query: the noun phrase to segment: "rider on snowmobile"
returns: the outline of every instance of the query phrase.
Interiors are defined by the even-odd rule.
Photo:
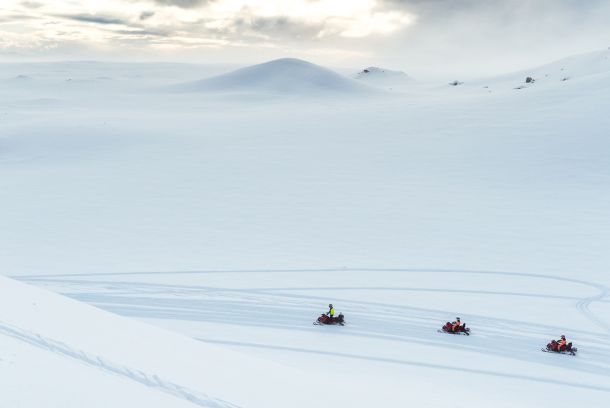
[[[456,322],[455,320],[452,324],[452,331],[455,332],[459,332],[460,330],[461,322],[459,317],[456,317]]]
[[[330,304],[327,306],[329,307],[329,311],[325,314],[330,317],[330,321],[332,321],[334,316],[335,311],[333,306],[334,305]]]
[[[564,351],[567,345],[567,341],[565,335],[561,335],[560,341],[559,339],[557,342],[557,350],[559,351]]]

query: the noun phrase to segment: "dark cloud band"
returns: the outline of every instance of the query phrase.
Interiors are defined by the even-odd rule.
[[[120,25],[124,25],[128,23],[127,21],[119,18],[106,16],[96,15],[80,14],[75,15],[61,15],[57,16],[60,17],[76,21],[83,22],[99,24],[108,25],[113,24]]]
[[[156,4],[164,6],[174,6],[182,8],[196,8],[210,2],[210,0],[153,0]]]

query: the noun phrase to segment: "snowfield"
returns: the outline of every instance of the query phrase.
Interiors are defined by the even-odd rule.
[[[228,67],[163,64],[57,63],[0,65],[0,274],[0,375],[3,380],[0,407],[355,407],[604,407],[610,394],[610,145],[610,50],[603,50],[513,74],[471,81],[459,86],[410,80],[392,84],[393,75],[383,77],[384,92],[310,63],[286,59],[233,71]],[[577,357],[540,352],[540,348],[563,333],[579,349]],[[345,327],[311,325],[330,301],[347,318]],[[441,334],[436,330],[459,315],[473,331],[470,337]]]

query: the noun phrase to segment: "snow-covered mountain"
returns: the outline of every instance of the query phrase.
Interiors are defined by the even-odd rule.
[[[306,95],[323,93],[348,94],[370,92],[371,90],[352,80],[328,69],[303,60],[291,58],[285,58],[247,67],[218,76],[175,86],[176,90],[192,92],[256,92]]]

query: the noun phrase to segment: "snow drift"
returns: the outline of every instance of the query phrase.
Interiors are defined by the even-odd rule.
[[[303,95],[314,94],[349,94],[367,92],[372,90],[331,70],[300,59],[283,58],[239,69],[229,73],[193,82],[181,84],[172,88],[178,91],[189,92],[260,92]]]

